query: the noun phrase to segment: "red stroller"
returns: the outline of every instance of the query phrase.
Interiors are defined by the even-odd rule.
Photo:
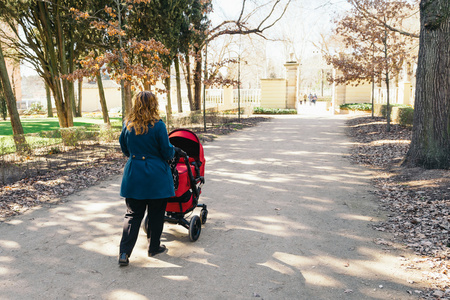
[[[178,175],[178,188],[176,183],[175,185],[176,189],[175,194],[168,203],[166,209],[165,221],[171,223],[180,225],[188,229],[190,241],[195,241],[199,238],[201,231],[201,225],[206,223],[208,212],[206,204],[198,204],[199,197],[201,193],[201,188],[204,183],[205,158],[204,157],[203,147],[195,133],[186,129],[177,129],[169,133],[169,139],[172,145],[184,151],[177,160],[176,168]],[[197,207],[202,207],[200,216],[195,215],[191,217],[190,221],[186,220],[185,215],[193,211]],[[148,215],[143,223],[144,230],[147,234]]]

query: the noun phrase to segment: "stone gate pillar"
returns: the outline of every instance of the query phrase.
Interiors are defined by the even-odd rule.
[[[291,61],[284,64],[284,65],[286,69],[286,108],[289,109],[294,109],[296,108],[297,96],[297,91],[298,83],[297,85],[298,77],[298,68],[299,64],[295,61]]]

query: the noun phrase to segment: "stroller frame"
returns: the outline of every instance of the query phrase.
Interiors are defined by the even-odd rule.
[[[202,224],[206,223],[208,214],[207,205],[198,203],[202,187],[205,182],[204,176],[202,176],[204,172],[204,163],[203,148],[196,134],[189,130],[185,129],[176,129],[169,133],[169,139],[172,144],[182,150],[176,153],[176,159],[177,165],[181,165],[181,156],[187,170],[187,174],[189,182],[188,191],[180,190],[185,194],[174,197],[169,200],[164,219],[165,222],[181,225],[189,231],[189,237],[190,241],[195,242],[200,236]],[[192,216],[188,222],[184,215],[194,211],[196,207],[201,207],[200,216],[196,215]],[[148,216],[147,214],[142,225],[145,233],[148,233]],[[189,203],[189,207],[183,209],[185,203]],[[193,161],[189,159],[189,153],[193,157]],[[196,174],[194,175],[191,166],[193,166]],[[186,133],[189,137],[182,136]],[[188,140],[187,144],[182,144]],[[180,205],[177,208],[176,204]]]
[[[194,176],[190,167],[189,162],[189,157],[186,153],[186,155],[181,156],[184,157],[184,162],[187,168],[188,176],[190,180],[192,193],[192,200],[193,202],[192,207],[184,212],[166,212],[165,221],[169,223],[181,225],[189,231],[189,237],[191,241],[196,241],[200,235],[201,229],[201,224],[205,224],[207,219],[208,210],[206,204],[199,204],[198,201],[201,192],[201,188],[205,181],[204,176],[200,176],[199,166],[198,166],[197,162],[192,162],[192,165],[194,165],[196,171],[197,177]],[[192,217],[190,221],[186,220],[185,217],[186,214],[193,211],[197,207],[201,207],[202,209],[199,217],[196,215]],[[181,206],[181,202],[179,202],[180,210],[182,210]]]

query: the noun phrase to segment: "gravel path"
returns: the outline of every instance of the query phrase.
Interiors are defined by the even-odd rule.
[[[420,271],[402,269],[402,262],[408,254],[387,242],[390,237],[388,233],[373,230],[371,224],[385,219],[383,212],[379,211],[370,181],[372,175],[367,169],[350,163],[347,157],[351,143],[345,134],[345,116],[281,116],[234,134],[218,137],[215,141],[205,144],[206,162],[206,181],[200,201],[208,205],[209,217],[197,242],[189,242],[187,230],[180,226],[166,224],[162,241],[170,249],[167,253],[151,258],[146,257],[146,241],[143,231],[127,266],[121,269],[117,264],[118,247],[125,204],[118,194],[121,176],[117,175],[97,185],[64,198],[63,202],[32,209],[0,224],[0,299],[260,299],[418,299]]]

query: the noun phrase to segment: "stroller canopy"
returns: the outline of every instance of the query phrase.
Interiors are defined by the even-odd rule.
[[[187,153],[188,156],[200,161],[204,164],[204,157],[203,148],[200,141],[195,133],[189,130],[185,129],[176,129],[169,133],[169,139],[172,145],[180,148]]]

